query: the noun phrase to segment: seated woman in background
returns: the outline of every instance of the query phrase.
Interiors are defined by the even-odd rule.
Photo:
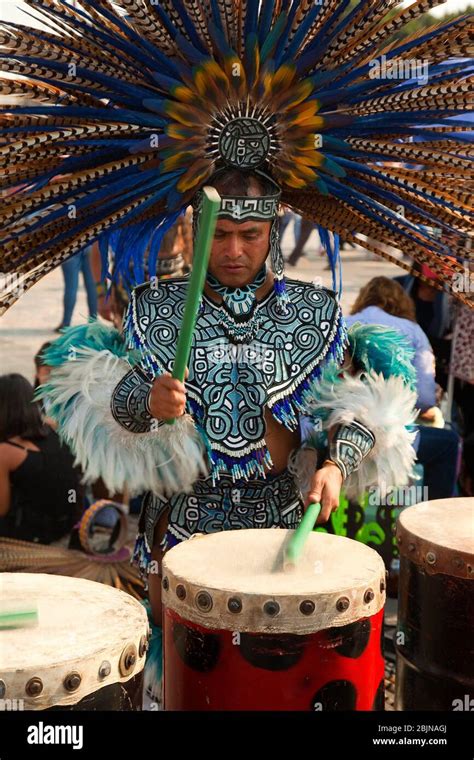
[[[346,321],[349,326],[357,322],[382,325],[399,330],[409,341],[415,352],[413,360],[417,378],[417,406],[421,412],[419,422],[431,422],[434,418],[433,409],[436,404],[435,359],[432,348],[427,336],[416,322],[416,312],[414,302],[399,283],[389,278],[381,276],[372,279],[361,289]],[[452,497],[455,491],[459,458],[460,439],[456,432],[448,428],[434,428],[419,424],[419,434],[415,443],[418,460],[424,467],[424,484],[428,490],[428,496],[430,500]]]
[[[351,316],[347,317],[346,321],[349,326],[357,322],[382,325],[398,330],[406,337],[415,351],[413,362],[415,367],[417,379],[417,408],[424,412],[436,405],[435,359],[431,345],[428,338],[416,321],[416,314],[414,302],[399,283],[387,277],[380,276],[374,278],[362,287],[351,310]]]
[[[57,540],[68,534],[82,512],[83,491],[79,474],[73,466],[73,457],[67,447],[61,444],[58,436],[43,419],[38,405],[33,398],[33,388],[26,378],[18,374],[0,375],[0,535],[47,544]]]

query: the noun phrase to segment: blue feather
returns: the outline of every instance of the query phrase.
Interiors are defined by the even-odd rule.
[[[425,211],[421,208],[392,192],[376,187],[369,182],[363,180],[358,178],[351,177],[351,184],[366,190],[369,193],[377,190],[378,196],[392,203],[403,206],[404,208],[412,211],[438,227],[442,227],[443,231],[456,233],[456,229],[444,223],[436,216]],[[442,205],[439,201],[438,205]]]
[[[104,109],[81,106],[66,106],[62,107],[50,106],[39,106],[35,107],[29,106],[27,107],[15,107],[15,113],[36,114],[50,114],[66,116],[82,117],[85,119],[96,119],[102,124],[104,115]],[[124,109],[117,109],[113,112],[117,120],[132,124],[138,124],[155,128],[167,126],[168,121],[155,116],[145,114],[141,112],[131,111]]]
[[[328,230],[322,226],[318,225],[318,231],[322,245],[325,249],[330,265],[332,276],[332,289],[338,293],[339,298],[341,297],[342,289],[342,271],[339,246],[339,236],[334,233],[334,243],[331,242],[331,238]],[[339,283],[337,286],[336,277],[336,272],[338,267],[339,269]]]
[[[133,59],[121,54],[120,48],[117,44],[117,38],[108,34],[102,33],[95,28],[78,22],[78,25],[88,29],[88,36],[91,40],[96,38],[104,43],[107,41],[115,47],[114,56],[126,65],[127,69],[133,68],[142,75],[146,72],[134,65]],[[27,27],[25,25],[8,22],[5,26],[15,29],[19,31],[24,30],[31,36],[42,41],[48,46],[51,42],[42,34],[40,30],[31,26]],[[69,51],[83,59],[84,54],[82,50],[75,47],[72,43],[72,41],[58,36],[56,43],[61,49]],[[59,15],[54,11],[52,11],[53,15]],[[41,12],[45,12],[44,8]],[[65,18],[64,14],[61,15]],[[75,9],[79,12],[79,9]]]
[[[261,62],[262,64],[266,62],[273,53],[274,49],[285,29],[286,21],[286,16],[281,13],[278,17],[270,33],[264,42],[260,52]]]
[[[244,23],[244,43],[246,42],[248,35],[252,34],[256,34],[257,30],[257,23],[259,7],[259,3],[250,1],[251,2],[247,2],[246,13]]]
[[[214,27],[223,35],[224,39],[226,39],[218,2],[215,0],[210,0],[211,12],[213,21]]]
[[[440,246],[438,241],[424,233],[420,226],[417,227],[399,215],[391,211],[388,207],[384,206],[373,199],[363,194],[348,186],[344,187],[340,185],[331,179],[326,179],[327,183],[331,191],[334,195],[360,211],[364,215],[376,221],[397,234],[401,234],[412,241],[419,246],[421,242],[408,232],[406,228],[413,228],[425,238],[425,244],[430,245],[431,249],[446,255],[447,250],[445,246]],[[384,215],[399,222],[398,226],[387,220],[375,212],[378,211]],[[360,232],[364,230],[356,230]]]
[[[156,272],[157,259],[163,238],[167,230],[171,228],[181,214],[181,210],[177,210],[167,221],[166,225],[163,224],[154,230],[150,241],[150,248],[148,264],[149,268],[150,276]]]
[[[209,59],[209,52],[200,50],[200,49],[193,45],[182,35],[179,32],[176,36],[176,44],[182,55],[186,56],[187,62],[192,65],[198,65]],[[191,69],[188,65],[188,76],[191,75]]]
[[[329,45],[334,39],[333,33],[329,31],[333,25],[350,4],[351,0],[342,0],[337,8],[320,28],[307,49],[305,49],[305,54],[309,54],[313,51],[317,51],[317,56],[315,60],[319,60],[325,53]]]
[[[391,49],[387,54],[387,58],[399,57],[402,54],[432,39],[445,35],[448,30],[459,23],[462,17],[458,17],[447,22],[440,27],[427,32],[419,37],[404,43],[403,42],[398,46]],[[464,20],[468,18],[468,16],[463,16]],[[474,19],[474,15],[470,17]]]
[[[173,9],[178,14],[180,19],[189,38],[186,42],[189,47],[185,50],[182,46],[183,36],[178,30],[175,40],[180,51],[184,52],[188,55],[187,51],[192,48],[197,53],[202,53],[208,56],[208,53],[197,31],[193,22],[190,18],[184,3],[180,0],[173,0]]]
[[[286,15],[287,17],[284,31],[282,32],[276,49],[274,55],[275,63],[277,68],[284,62],[288,62],[289,58],[285,53],[285,47],[286,47],[293,22],[301,0],[293,0],[292,4],[289,11]]]
[[[371,167],[366,166],[362,163],[339,157],[339,163],[346,166],[350,169],[375,177],[379,178],[402,189],[406,189],[405,185],[394,178],[387,177],[385,174]],[[443,199],[434,198],[420,190],[416,191],[413,187],[409,189],[412,194],[419,195],[422,199],[438,205],[442,208],[450,208],[457,211],[457,205]],[[425,213],[429,216],[432,216],[427,212],[422,212],[417,206],[412,208],[420,213]],[[407,208],[410,205],[408,201],[402,200],[398,197],[398,203],[408,203]],[[384,160],[394,160],[390,157],[384,156]],[[376,156],[370,154],[369,158],[375,160]],[[351,174],[351,182],[355,179]],[[380,192],[380,188],[377,188],[377,192]],[[432,221],[435,221],[436,217],[433,217]]]
[[[101,14],[122,30],[124,36],[116,34],[110,35],[98,30],[96,26],[91,28],[90,23],[79,22],[78,18],[74,20],[74,29],[82,29],[86,40],[92,32],[115,47],[123,50],[129,56],[132,61],[137,61],[144,66],[154,69],[158,63],[173,74],[175,70],[173,62],[154,46],[121,20],[120,16],[111,12],[101,2],[99,10]],[[67,3],[66,0],[62,0],[62,4],[85,18],[89,18],[80,9]],[[58,11],[51,11],[52,14],[64,19],[70,24],[70,18]],[[83,4],[95,7],[91,0],[84,0]],[[129,38],[133,39],[135,44],[130,43]],[[148,52],[148,55],[143,48]]]
[[[75,85],[72,81],[71,86],[75,89],[87,92],[97,97],[108,95],[112,99],[121,100],[128,95],[130,104],[133,106],[135,100],[138,94],[142,94],[143,97],[152,95],[154,91],[136,84],[131,85],[116,78],[111,77],[96,71],[91,70],[81,66],[76,66],[76,76],[79,78],[83,77],[97,83],[102,85],[111,86],[112,90],[107,90],[103,93],[94,89],[81,85]],[[54,61],[48,61],[48,68],[63,73],[69,74],[71,64]],[[32,56],[16,55],[16,59],[23,62],[44,65],[44,59]],[[5,58],[10,58],[12,54],[0,53],[0,59]]]
[[[215,49],[219,51],[219,56],[221,60],[225,57],[231,57],[237,54],[229,44],[223,31],[210,20],[208,23],[208,32]]]
[[[260,16],[258,26],[258,34],[259,44],[261,48],[270,31],[273,14],[275,6],[275,0],[262,0],[260,11]]]
[[[299,26],[293,38],[286,49],[285,54],[288,60],[290,60],[294,58],[306,36],[321,10],[323,4],[316,4],[306,15],[302,22]]]
[[[132,52],[132,58],[137,59],[144,64],[148,60],[150,68],[155,68],[157,61],[164,64],[167,69],[173,65],[169,58],[162,54],[155,45],[150,42],[142,35],[136,32],[131,26],[124,23],[119,14],[109,11],[103,3],[100,3],[100,13],[121,29],[126,39],[130,38],[134,40],[135,45],[130,45]],[[156,4],[154,7],[158,15],[161,15],[164,24],[166,27],[165,19],[170,23],[168,18],[162,10],[160,5]],[[94,7],[92,0],[80,0],[86,4],[90,3]],[[176,31],[171,23],[171,32]],[[68,3],[63,0],[64,5],[68,6]]]
[[[89,206],[95,206],[103,198],[108,198],[125,188],[130,188],[139,187],[139,193],[144,192],[147,185],[141,176],[133,178],[131,173],[116,183],[113,179],[109,185],[94,192],[89,192],[82,198],[74,199],[74,205],[77,212]],[[28,226],[29,234],[42,227],[45,222],[50,223],[58,219],[68,216],[68,206],[66,205],[52,211],[45,217],[40,217],[36,223]],[[108,204],[104,204],[101,208],[105,217]],[[16,237],[21,233],[12,233],[11,239]],[[152,181],[154,182],[153,172],[150,172]],[[43,204],[47,209],[50,204]]]
[[[40,252],[46,248],[64,241],[72,235],[76,235],[85,230],[91,227],[97,222],[102,221],[105,215],[109,215],[121,209],[128,202],[130,202],[145,194],[142,184],[138,191],[134,191],[122,195],[119,199],[109,202],[106,206],[106,214],[104,214],[104,205],[88,216],[87,221],[80,223],[75,226],[73,231],[69,230],[54,237],[45,243],[31,248],[28,253],[19,259],[19,263],[29,258],[32,254]],[[143,202],[137,207],[130,210],[118,220],[110,225],[110,229],[122,226],[136,215],[141,214],[148,208],[167,195],[168,192],[174,184],[174,179],[169,182],[153,194],[151,198]],[[99,236],[94,234],[87,242],[92,242]]]

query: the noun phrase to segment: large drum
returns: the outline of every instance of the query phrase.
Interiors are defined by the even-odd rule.
[[[283,570],[283,549],[292,531],[259,529],[222,532],[194,537],[170,550],[164,557],[163,567],[164,639],[164,705],[166,710],[360,710],[383,709],[384,665],[381,647],[385,593],[385,568],[381,557],[367,546],[346,538],[314,532],[310,535],[300,562],[294,571]]]
[[[26,605],[37,610],[37,623],[26,627],[0,628],[0,698],[3,709],[140,710],[142,702],[143,674],[148,638],[148,623],[145,608],[128,594],[93,581],[56,575],[20,573],[1,573],[0,578],[1,609],[20,609]]]
[[[400,710],[464,710],[474,696],[474,498],[455,498],[421,503],[402,512],[397,527],[400,561],[398,628],[395,638],[397,654],[396,706]]]

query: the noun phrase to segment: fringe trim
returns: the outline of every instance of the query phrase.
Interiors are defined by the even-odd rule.
[[[288,428],[295,430],[298,425],[298,413],[306,414],[307,408],[316,394],[322,372],[322,360],[326,363],[331,360],[338,365],[342,364],[344,357],[344,352],[347,345],[347,330],[341,313],[338,319],[336,331],[333,338],[322,355],[318,360],[318,364],[314,366],[310,374],[293,389],[290,395],[269,405],[272,412],[276,419]]]
[[[139,532],[137,535],[133,552],[131,559],[131,563],[137,566],[142,580],[147,584],[148,575],[150,562],[151,562],[151,549],[148,544],[146,534]]]

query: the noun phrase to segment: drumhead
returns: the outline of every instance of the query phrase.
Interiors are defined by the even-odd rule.
[[[136,600],[124,592],[94,581],[57,575],[22,573],[1,573],[0,578],[0,597],[2,608],[12,609],[35,605],[38,611],[38,624],[32,627],[0,629],[0,678],[2,682],[3,699],[23,699],[25,709],[44,709],[52,706],[77,704],[82,698],[107,685],[127,681],[144,668],[149,625],[145,608]]]
[[[458,577],[474,579],[474,498],[460,498],[455,498],[423,502],[406,509],[400,514],[397,523],[397,538],[400,554],[417,564],[423,566],[428,573],[443,573]]]
[[[382,558],[372,549],[354,540],[314,531],[308,538],[300,561],[293,571],[285,571],[283,567],[284,548],[293,531],[278,529],[247,529],[195,536],[167,552],[163,561],[163,603],[184,618],[208,628],[256,632],[280,632],[307,633],[333,626],[343,626],[362,618],[374,615],[383,607],[385,599],[385,569]]]

